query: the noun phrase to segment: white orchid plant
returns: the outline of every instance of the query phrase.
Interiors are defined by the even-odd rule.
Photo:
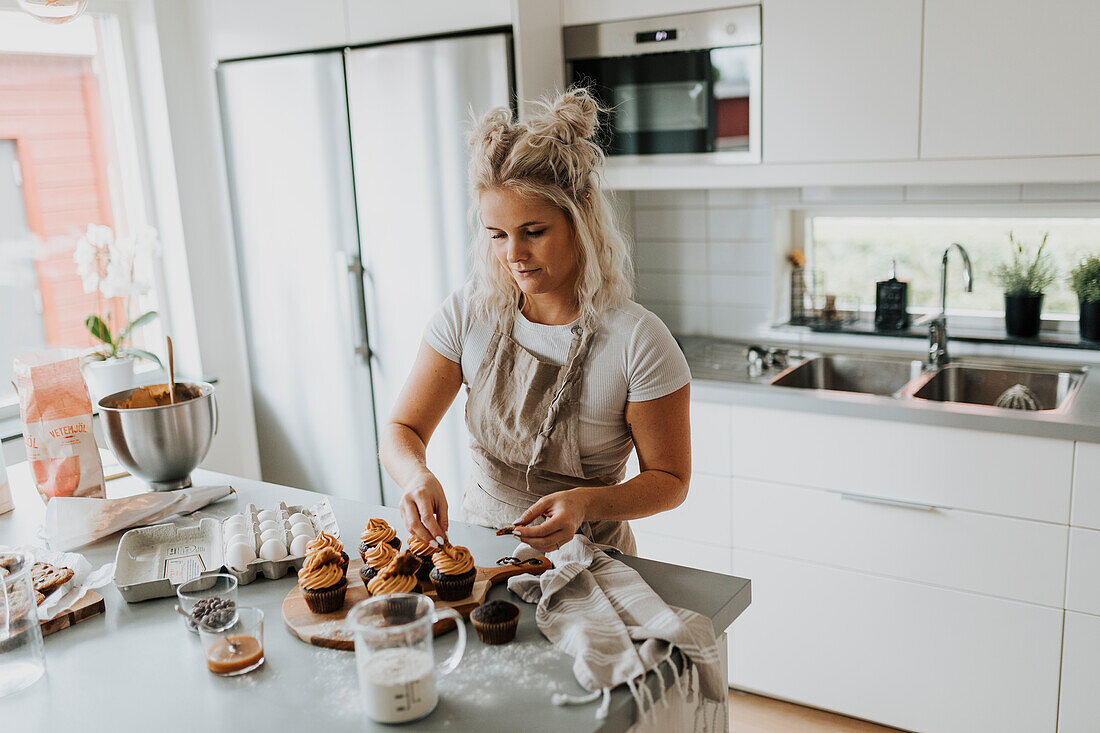
[[[113,231],[109,226],[89,224],[85,233],[78,241],[73,257],[85,293],[97,293],[96,312],[86,317],[85,324],[91,335],[100,342],[85,353],[85,358],[98,361],[131,357],[143,358],[163,366],[159,358],[153,353],[127,344],[135,329],[157,318],[157,312],[150,310],[130,320],[132,298],[148,293],[150,286],[138,278],[136,265],[139,258],[153,255],[158,245],[158,236],[155,229],[148,226],[134,237],[116,239]],[[116,298],[123,298],[124,323],[114,324],[109,302]]]

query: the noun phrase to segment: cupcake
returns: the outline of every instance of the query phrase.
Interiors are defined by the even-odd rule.
[[[414,554],[421,563],[420,569],[417,574],[417,578],[423,581],[427,581],[433,566],[433,556],[437,551],[439,547],[433,547],[432,544],[424,542],[414,536],[409,537],[407,549]]]
[[[467,597],[472,593],[476,572],[474,562],[470,552],[466,547],[446,545],[432,556],[434,568],[430,572],[430,578],[441,601],[457,601]]]
[[[360,571],[360,576],[365,585],[396,558],[399,552],[389,544],[380,544],[370,548],[363,556],[364,564]]]
[[[347,586],[347,581],[341,568],[342,556],[332,547],[323,546],[308,554],[298,576],[299,585],[302,589],[304,599],[312,612],[319,614],[332,613],[339,609],[344,603]]]
[[[508,643],[515,638],[520,613],[520,609],[514,604],[506,601],[494,600],[483,604],[474,609],[470,617],[472,623],[479,638],[483,643],[492,645]]]
[[[401,541],[397,536],[396,531],[384,520],[377,518],[372,518],[367,522],[361,535],[361,542],[358,549],[362,558],[366,561],[366,553],[373,547],[380,544],[388,544],[396,551],[401,550]]]
[[[405,552],[398,555],[366,584],[367,590],[370,595],[381,595],[395,593],[419,593],[419,586],[416,575],[420,562],[411,552]]]
[[[333,536],[322,531],[316,538],[309,542],[306,546],[307,555],[326,547],[334,549],[341,559],[340,569],[345,577],[349,564],[350,558],[344,550],[343,545]]]

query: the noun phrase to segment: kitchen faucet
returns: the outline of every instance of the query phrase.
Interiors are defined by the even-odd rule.
[[[952,242],[944,251],[941,263],[939,299],[939,313],[929,321],[929,369],[937,369],[945,365],[949,362],[947,347],[948,338],[946,328],[946,289],[948,260],[952,247],[957,248],[963,259],[964,274],[963,272],[964,285],[967,292],[973,292],[973,286],[971,262],[966,250],[960,243]]]

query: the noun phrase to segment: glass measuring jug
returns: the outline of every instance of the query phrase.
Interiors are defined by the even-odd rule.
[[[0,578],[0,697],[17,692],[31,685],[41,677],[45,670],[44,648],[37,611],[31,574],[33,558],[30,553],[5,553],[6,558],[14,558],[14,562],[8,561],[8,574]]]
[[[466,634],[463,618],[451,608],[436,609],[431,599],[421,594],[389,594],[366,599],[356,604],[347,615],[344,628],[354,639],[357,669],[364,712],[372,720],[385,723],[405,722],[421,718],[431,713],[438,703],[435,676],[448,674],[458,666],[464,653],[466,642]],[[457,626],[458,640],[452,653],[438,665],[434,663],[433,623],[452,617]]]

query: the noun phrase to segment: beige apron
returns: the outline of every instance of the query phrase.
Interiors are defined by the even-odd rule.
[[[483,361],[469,387],[466,408],[466,423],[472,439],[473,471],[462,501],[462,521],[497,528],[514,523],[539,497],[580,486],[605,486],[620,483],[622,476],[586,476],[580,460],[580,390],[586,358],[597,328],[586,321],[572,327],[573,336],[565,366],[542,361],[512,339],[515,312],[511,310],[499,320]],[[598,521],[583,523],[578,531],[599,544],[610,545],[627,554],[636,554],[635,539],[626,521]]]

